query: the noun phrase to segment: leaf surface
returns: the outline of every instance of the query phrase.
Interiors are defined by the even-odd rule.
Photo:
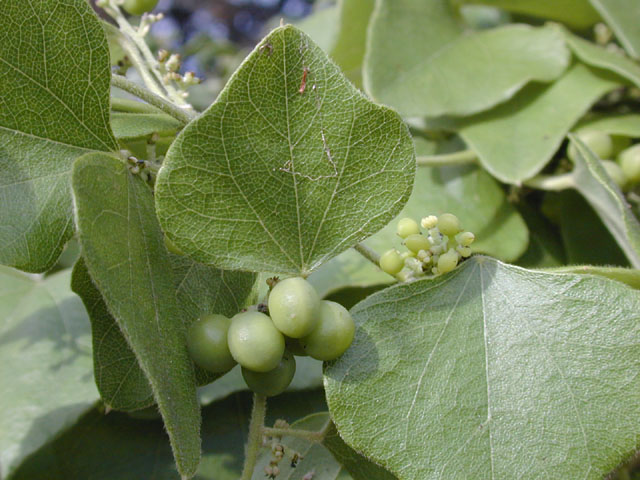
[[[196,386],[193,365],[186,348],[185,326],[180,306],[176,298],[172,267],[155,214],[152,191],[141,179],[130,174],[126,165],[120,159],[104,154],[89,154],[75,162],[73,176],[73,187],[84,260],[91,277],[102,294],[109,311],[114,317],[150,383],[168,432],[179,472],[184,476],[192,476],[197,468],[200,456],[200,414],[196,396]]]
[[[114,151],[118,148],[109,125],[110,62],[106,39],[101,24],[85,0],[34,0],[26,3],[9,0],[0,0],[0,206],[0,262],[29,272],[43,272],[53,266],[73,232],[73,221],[70,182],[72,160],[89,151]]]
[[[222,268],[285,273],[306,273],[383,227],[400,209],[410,194],[415,168],[413,147],[406,127],[396,113],[371,103],[349,83],[310,38],[292,26],[285,26],[271,32],[247,58],[212,106],[183,130],[171,147],[156,182],[156,205],[163,230],[179,248],[197,261]]]
[[[612,280],[582,275],[540,273],[507,265],[485,257],[474,257],[448,275],[392,287],[375,294],[351,309],[357,324],[356,337],[350,349],[324,372],[329,411],[346,443],[387,468],[401,479],[476,478],[600,478],[638,449],[637,419],[640,412],[637,378],[640,373],[640,296],[637,291]]]
[[[612,30],[629,55],[640,60],[640,24],[637,20],[640,16],[640,4],[634,0],[589,0],[593,7],[597,10],[608,25]]]
[[[640,137],[640,114],[623,114],[621,115],[596,115],[591,118],[583,120],[576,126],[575,131],[579,132],[583,130],[599,130],[610,135],[616,135],[634,138]]]
[[[182,123],[166,114],[154,113],[122,113],[116,112],[111,115],[111,123],[115,137],[122,139],[128,139],[141,137],[150,135],[153,133],[169,133],[174,132],[182,127]]]
[[[0,267],[0,383],[2,390],[0,397],[0,476],[5,479],[25,457],[53,438],[62,430],[70,425],[99,398],[93,380],[91,358],[91,344],[88,318],[81,301],[69,289],[70,272],[66,270],[52,275],[43,280],[35,280],[6,267]]]

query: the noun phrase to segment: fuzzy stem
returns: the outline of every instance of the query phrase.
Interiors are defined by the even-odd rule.
[[[327,433],[325,429],[316,432],[296,429],[263,427],[262,431],[263,435],[270,437],[283,437],[287,436],[290,437],[301,438],[314,443],[319,443],[323,441]]]
[[[555,175],[547,175],[541,174],[524,181],[522,185],[532,188],[550,191],[559,191],[575,187],[575,180],[572,173],[565,173],[567,174]]]
[[[464,150],[447,154],[436,155],[420,156],[417,157],[417,166],[443,166],[475,163],[478,157],[476,153],[471,150]]]
[[[122,76],[113,74],[111,83],[118,88],[128,92],[156,107],[185,124],[188,124],[196,116],[186,110],[179,107]]]
[[[379,266],[380,259],[380,255],[372,249],[362,243],[358,243],[353,248],[368,260],[377,266]]]
[[[262,442],[265,415],[266,413],[266,396],[261,394],[254,394],[253,399],[253,405],[250,422],[247,449],[246,447],[245,461],[241,478],[240,480],[250,480],[253,474],[257,460],[258,455]]]

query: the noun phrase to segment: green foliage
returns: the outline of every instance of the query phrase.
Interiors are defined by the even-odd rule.
[[[640,26],[637,20],[640,10],[638,3],[633,0],[589,0],[615,34],[622,45],[630,56],[637,59],[640,58]]]

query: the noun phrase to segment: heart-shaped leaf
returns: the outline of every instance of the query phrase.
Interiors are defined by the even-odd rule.
[[[612,30],[629,55],[640,60],[640,24],[637,20],[640,16],[640,4],[635,0],[589,0],[593,7],[597,10],[608,25]]]
[[[156,182],[156,204],[163,230],[177,246],[195,260],[222,268],[295,273],[306,273],[380,229],[401,209],[411,190],[415,168],[413,146],[406,127],[396,113],[369,101],[343,77],[338,69],[306,35],[294,27],[285,25],[271,32],[248,57],[210,108],[182,131],[171,147]]]
[[[448,275],[392,287],[375,294],[351,309],[357,324],[356,337],[350,349],[325,371],[325,385],[330,412],[342,438],[352,447],[387,468],[401,479],[502,478],[599,479],[636,451],[640,407],[637,379],[640,375],[640,294],[626,285],[606,279],[582,275],[541,273],[507,265],[486,257],[474,257]]]
[[[109,125],[110,64],[106,38],[101,25],[86,0],[39,0],[25,3],[5,0],[0,2],[0,206],[0,262],[30,272],[43,272],[53,266],[73,232],[73,223],[70,178],[73,160],[91,150],[114,151],[118,148]]]
[[[510,98],[530,81],[548,82],[560,76],[568,65],[570,55],[561,33],[551,28],[535,28],[525,25],[511,25],[463,35],[456,34],[457,30],[453,25],[446,35],[427,45],[420,45],[423,36],[436,34],[425,32],[433,29],[447,15],[446,11],[436,15],[429,14],[439,2],[420,0],[380,0],[371,21],[370,36],[371,48],[366,57],[365,70],[365,84],[372,97],[396,108],[404,115],[417,116],[467,115],[486,110]],[[420,50],[412,57],[398,55],[398,50],[404,50],[407,43],[419,44],[411,48]],[[448,18],[436,31],[445,28],[454,21]]]
[[[0,383],[2,390],[0,397],[0,477],[8,478],[24,458],[52,439],[71,424],[99,398],[93,381],[89,324],[82,302],[69,289],[70,271],[66,270],[50,276],[43,280],[36,280],[6,267],[0,267]]]
[[[73,187],[78,225],[85,263],[92,278],[103,297],[109,311],[113,315],[151,385],[155,400],[164,420],[179,471],[183,476],[190,477],[195,473],[200,459],[200,413],[197,401],[194,368],[186,347],[186,332],[183,314],[176,296],[172,267],[155,214],[152,190],[142,179],[130,174],[123,160],[105,154],[94,153],[86,155],[76,161],[73,173]]]

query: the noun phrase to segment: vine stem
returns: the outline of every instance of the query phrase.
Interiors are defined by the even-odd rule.
[[[456,152],[447,154],[435,155],[418,156],[416,160],[418,166],[442,166],[475,163],[478,158],[476,153],[471,150],[463,150]]]
[[[246,450],[245,459],[242,475],[240,480],[250,480],[253,474],[257,460],[258,455],[262,442],[265,414],[266,416],[266,396],[261,394],[254,394],[253,399],[253,404],[249,428],[248,442]]]
[[[541,174],[527,180],[523,181],[523,185],[532,188],[550,191],[559,191],[575,187],[575,179],[572,173],[565,173],[567,174],[555,175],[547,175]]]
[[[282,437],[286,436],[291,437],[301,438],[314,443],[319,443],[323,441],[326,435],[330,423],[328,422],[326,427],[319,431],[309,431],[296,429],[263,427],[262,431],[263,435],[270,437]]]
[[[197,115],[175,105],[162,97],[157,95],[120,75],[113,74],[111,82],[116,87],[128,92],[154,106],[185,124],[187,124]]]
[[[377,266],[379,266],[380,256],[377,252],[362,243],[358,243],[353,248],[368,260]]]

